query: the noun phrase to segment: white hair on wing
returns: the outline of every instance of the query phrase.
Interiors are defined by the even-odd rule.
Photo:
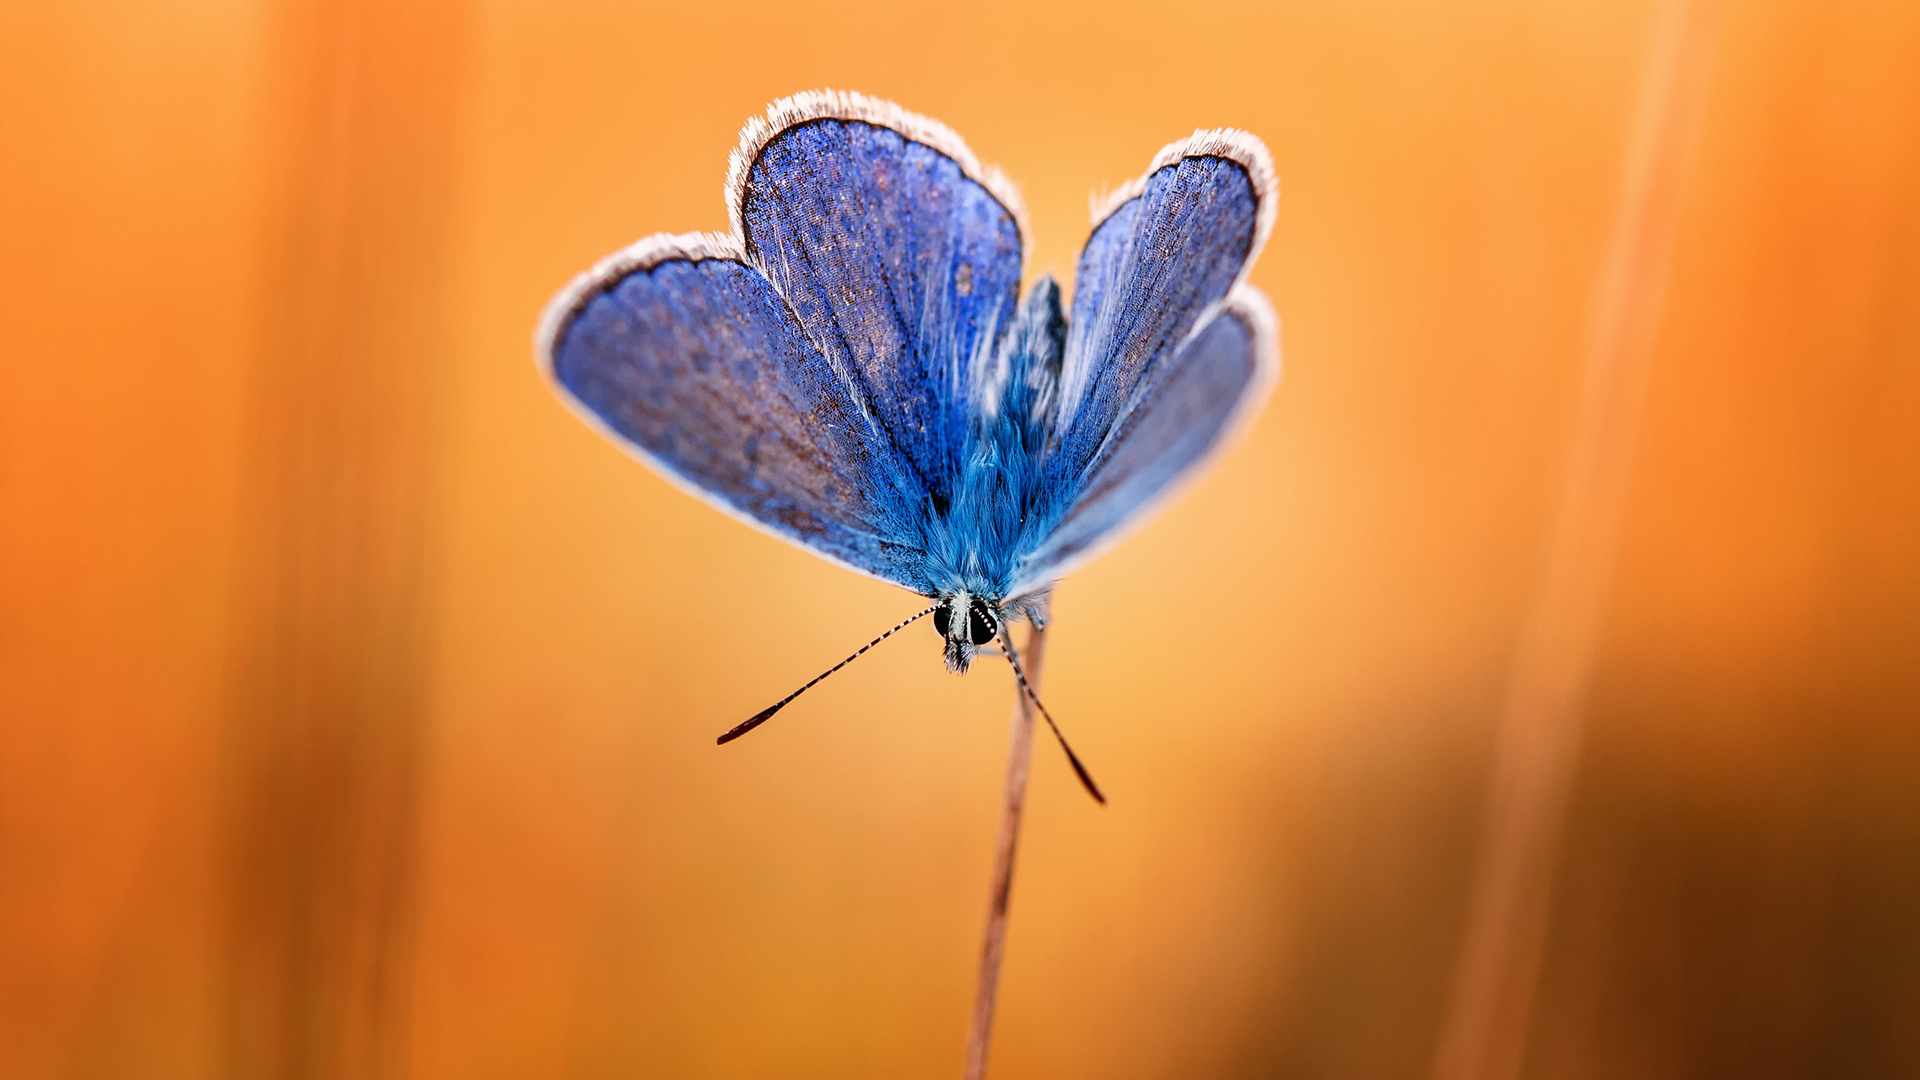
[[[1277,213],[1278,185],[1270,153],[1258,137],[1239,128],[1197,129],[1192,135],[1164,146],[1143,174],[1103,194],[1097,193],[1090,198],[1091,225],[1095,230],[1119,208],[1142,194],[1149,179],[1161,169],[1192,157],[1218,157],[1238,163],[1247,173],[1256,201],[1255,235],[1237,282],[1243,282],[1269,236]]]
[[[589,302],[635,271],[646,270],[668,261],[698,262],[715,259],[745,262],[744,246],[738,236],[708,232],[677,234],[660,233],[646,237],[597,261],[591,268],[579,274],[549,300],[536,327],[534,342],[537,362],[544,373],[552,379],[553,350],[564,324]]]
[[[1145,177],[1137,177],[1128,180],[1115,187],[1095,190],[1089,193],[1088,202],[1089,217],[1091,228],[1095,230],[1109,217],[1126,203],[1139,196],[1144,191]]]
[[[743,206],[748,173],[767,144],[781,132],[809,121],[827,119],[854,121],[892,130],[908,140],[920,143],[956,162],[964,175],[980,184],[1009,212],[1019,232],[1023,256],[1030,245],[1026,210],[1016,185],[996,166],[983,166],[960,136],[944,123],[909,111],[896,104],[855,92],[824,89],[804,92],[772,102],[763,115],[750,118],[741,130],[738,146],[731,152],[725,190],[728,211],[736,236],[745,237]]]
[[[1264,293],[1250,284],[1236,287],[1222,303],[1222,308],[1240,317],[1253,332],[1256,373],[1233,419],[1223,426],[1222,445],[1238,436],[1252,421],[1278,382],[1281,372],[1281,359],[1278,318]]]

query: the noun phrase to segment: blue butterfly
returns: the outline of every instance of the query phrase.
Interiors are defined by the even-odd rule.
[[[538,361],[579,415],[680,487],[753,526],[934,601],[793,694],[720,737],[723,744],[760,724],[804,691],[903,627],[931,613],[950,669],[960,673],[998,636],[1022,686],[1033,696],[1005,626],[1022,618],[1044,626],[1052,584],[1139,524],[1255,413],[1278,376],[1276,324],[1264,298],[1244,280],[1273,223],[1277,195],[1269,153],[1256,137],[1231,129],[1200,131],[1161,150],[1146,173],[1098,203],[1068,312],[1054,280],[1042,275],[1020,299],[1026,228],[1017,190],[942,124],[864,95],[824,91],[782,99],[745,126],[725,183],[731,234],[652,235],[598,263],[551,300],[536,336]],[[1068,747],[1071,764],[1097,799],[1099,791]]]

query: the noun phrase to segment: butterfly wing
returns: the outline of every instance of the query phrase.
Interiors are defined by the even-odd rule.
[[[1098,554],[1176,493],[1183,480],[1197,476],[1205,462],[1255,414],[1277,379],[1279,366],[1274,319],[1265,299],[1253,288],[1241,285],[1210,313],[1172,356],[1158,365],[1154,384],[1124,416],[1106,443],[1101,459],[1066,514],[1038,550],[1022,562],[1014,596],[1041,587]]]
[[[1055,424],[1057,441],[1048,463],[1049,483],[1071,494],[1059,526],[1021,563],[1020,589],[1041,586],[1091,557],[1162,502],[1260,401],[1278,373],[1278,358],[1270,311],[1244,278],[1270,230],[1278,196],[1269,156],[1259,140],[1240,131],[1204,131],[1162,150],[1145,176],[1115,193],[1094,229],[1079,262]]]
[[[538,336],[537,353],[559,388],[584,416],[668,478],[740,519],[862,572],[923,592],[929,591],[917,548],[916,499],[904,493],[899,464],[864,435],[872,425],[830,364],[802,331],[767,279],[747,263],[735,239],[699,234],[650,238],[596,266],[553,300]]]
[[[967,445],[971,404],[1015,309],[1023,247],[1017,195],[997,172],[981,168],[959,137],[938,123],[862,95],[820,92],[779,101],[744,133],[729,180],[730,202],[746,250],[789,304],[798,323],[849,385],[875,422],[874,440],[888,445],[923,489],[935,514],[950,506]]]
[[[996,351],[1013,316],[1024,248],[1017,196],[944,126],[857,94],[814,93],[780,101],[744,131],[727,183],[736,236],[657,237],[604,262],[556,298],[540,331],[540,358],[566,395],[593,421],[673,480],[738,517],[853,568],[925,593],[933,591],[927,551],[966,469],[974,406],[994,377]],[[1223,304],[1263,240],[1272,216],[1272,173],[1257,139],[1214,131],[1166,149],[1145,178],[1117,198],[1082,254],[1070,336],[1053,409],[1055,436],[1046,482],[1067,508],[1049,537],[1021,563],[1024,577],[1042,584],[1093,553],[1192,470],[1271,379],[1271,334],[1260,330],[1257,294]]]

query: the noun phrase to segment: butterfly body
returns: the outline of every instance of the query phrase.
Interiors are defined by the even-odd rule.
[[[1271,313],[1244,277],[1271,224],[1275,191],[1264,147],[1243,132],[1201,132],[1162,151],[1147,174],[1110,197],[1079,260],[1070,308],[1050,276],[1020,293],[1026,234],[1017,193],[945,127],[871,98],[824,92],[783,100],[746,127],[726,183],[733,233],[650,237],[590,269],[553,300],[536,339],[542,365],[582,416],[676,483],[733,515],[835,561],[929,597],[949,668],[959,671],[1012,620],[1043,620],[1052,583],[1148,516],[1253,413],[1278,372]]]

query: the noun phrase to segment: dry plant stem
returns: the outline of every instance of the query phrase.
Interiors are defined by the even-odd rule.
[[[1483,840],[1449,1007],[1434,1065],[1434,1080],[1511,1080],[1519,1075],[1546,936],[1552,878],[1565,806],[1578,755],[1583,706],[1613,574],[1614,554],[1627,502],[1632,451],[1676,226],[1683,163],[1703,95],[1716,0],[1669,0],[1660,6],[1628,149],[1626,174],[1597,284],[1595,308],[1587,332],[1564,475],[1544,548],[1543,576],[1516,650],[1499,718]]]
[[[1001,963],[1003,959],[1010,892],[1018,834],[1030,764],[1035,724],[1034,709],[1027,696],[1016,687],[1002,816],[993,866],[989,908],[964,1071],[965,1080],[982,1080],[985,1073]],[[1046,629],[1034,626],[1023,651],[1026,677],[1036,693],[1039,689],[1044,661]]]

